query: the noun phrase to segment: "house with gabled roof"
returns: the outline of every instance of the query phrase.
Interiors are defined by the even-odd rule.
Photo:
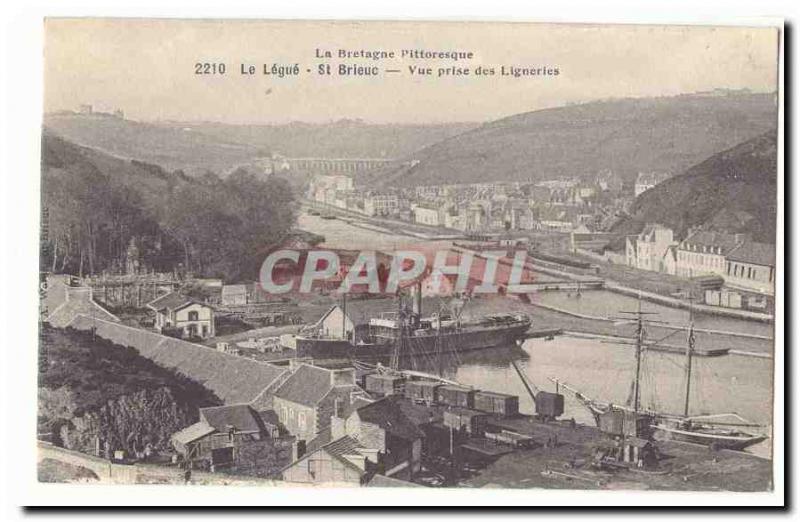
[[[363,485],[374,473],[374,467],[369,461],[364,453],[366,449],[360,442],[352,437],[345,435],[307,453],[281,471],[281,478],[287,482],[340,485]]]
[[[727,256],[726,267],[724,277],[727,285],[747,290],[751,290],[770,295],[774,295],[775,281],[775,245],[771,244],[752,241],[745,241],[732,250]]]
[[[321,432],[330,426],[331,418],[337,410],[349,407],[355,397],[365,393],[356,384],[355,370],[351,368],[343,369],[327,369],[302,362],[294,368],[291,374],[273,393],[272,405],[286,429],[302,441],[311,441]]]
[[[349,436],[357,440],[365,448],[373,452],[363,451],[379,472],[391,477],[410,479],[421,467],[422,444],[425,434],[404,410],[401,403],[407,399],[396,396],[389,396],[382,399],[354,408],[348,414],[333,416],[330,435],[334,439],[344,436]]]
[[[644,270],[675,274],[675,263],[666,257],[675,254],[670,249],[678,244],[673,237],[673,231],[669,228],[659,224],[651,223],[646,225],[638,236],[626,238],[626,258],[628,266]]]
[[[179,292],[172,292],[148,302],[147,307],[156,313],[155,328],[159,331],[171,330],[179,332],[181,338],[207,338],[214,337],[215,332],[214,309],[207,304],[196,300]]]
[[[693,277],[713,275],[725,276],[727,256],[747,238],[742,234],[733,234],[711,231],[699,230],[691,233],[678,245],[676,255],[677,262],[676,267],[677,275],[683,277]]]
[[[207,468],[212,471],[227,470],[259,476],[273,476],[293,460],[295,438],[286,432],[279,422],[276,414],[272,410],[258,411],[248,404],[229,405],[203,408],[199,410],[199,421],[173,434],[171,441],[176,450],[185,462],[196,468]]]

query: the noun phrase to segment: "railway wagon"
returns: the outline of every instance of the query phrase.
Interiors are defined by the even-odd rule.
[[[475,390],[463,386],[449,385],[443,385],[436,389],[436,404],[472,409],[474,406]]]
[[[519,398],[516,396],[494,392],[482,391],[476,391],[474,399],[474,408],[483,412],[499,414],[506,416],[516,416],[519,412]]]
[[[365,376],[365,387],[368,392],[380,394],[385,396],[390,395],[399,394],[402,390],[403,385],[405,381],[403,377],[392,375],[371,374]]]
[[[423,380],[412,380],[405,383],[405,394],[406,398],[415,402],[423,402],[427,404],[432,404],[436,402],[436,390],[443,385],[437,381]]]
[[[542,391],[535,396],[535,404],[537,416],[547,419],[555,419],[564,414],[564,395]]]

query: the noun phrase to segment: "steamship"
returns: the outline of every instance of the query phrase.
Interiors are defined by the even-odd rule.
[[[366,325],[352,325],[341,307],[334,307],[318,322],[296,336],[294,340],[298,357],[371,359],[397,356],[415,356],[454,353],[505,346],[512,346],[524,340],[531,325],[530,318],[522,314],[493,314],[463,321],[460,313],[439,312],[426,317],[422,315],[422,298],[419,290],[412,295],[412,306],[410,310],[405,306],[402,297],[398,298],[399,305],[397,311],[384,313],[370,319]],[[333,330],[324,327],[324,320],[335,311],[337,315],[333,322],[343,325]]]

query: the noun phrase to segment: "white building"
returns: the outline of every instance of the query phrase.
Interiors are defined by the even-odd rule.
[[[775,245],[750,241],[746,241],[733,249],[728,255],[725,273],[726,284],[738,288],[755,291],[765,294],[774,295],[775,281]]]
[[[370,216],[384,216],[396,214],[400,210],[399,199],[396,194],[386,193],[380,194],[370,194],[365,197],[364,202],[364,213]]]
[[[694,277],[706,275],[717,275],[725,277],[727,268],[727,256],[745,240],[743,235],[704,231],[699,231],[691,234],[677,246],[677,276],[688,277]]]
[[[431,226],[441,226],[443,219],[442,212],[438,209],[422,205],[413,205],[412,212],[414,216],[414,222]]]
[[[659,172],[640,172],[637,177],[635,184],[635,196],[637,197],[642,193],[654,187],[669,178],[669,173]]]
[[[637,269],[675,274],[674,253],[669,249],[678,243],[673,240],[673,230],[658,224],[648,224],[642,232],[634,238],[626,237],[626,257],[627,265]],[[673,260],[667,259],[669,255],[673,256]]]
[[[147,307],[156,312],[155,328],[160,331],[167,329],[174,329],[180,331],[182,338],[207,338],[214,337],[215,333],[214,310],[209,306],[195,300],[178,292],[172,292],[150,302]]]

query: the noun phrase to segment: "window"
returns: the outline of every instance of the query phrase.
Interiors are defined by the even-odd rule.
[[[298,424],[299,428],[302,432],[306,430],[306,417],[304,412],[300,412],[298,415]]]
[[[188,313],[188,320],[191,321],[197,321],[199,316],[197,311],[191,311],[189,312]]]

